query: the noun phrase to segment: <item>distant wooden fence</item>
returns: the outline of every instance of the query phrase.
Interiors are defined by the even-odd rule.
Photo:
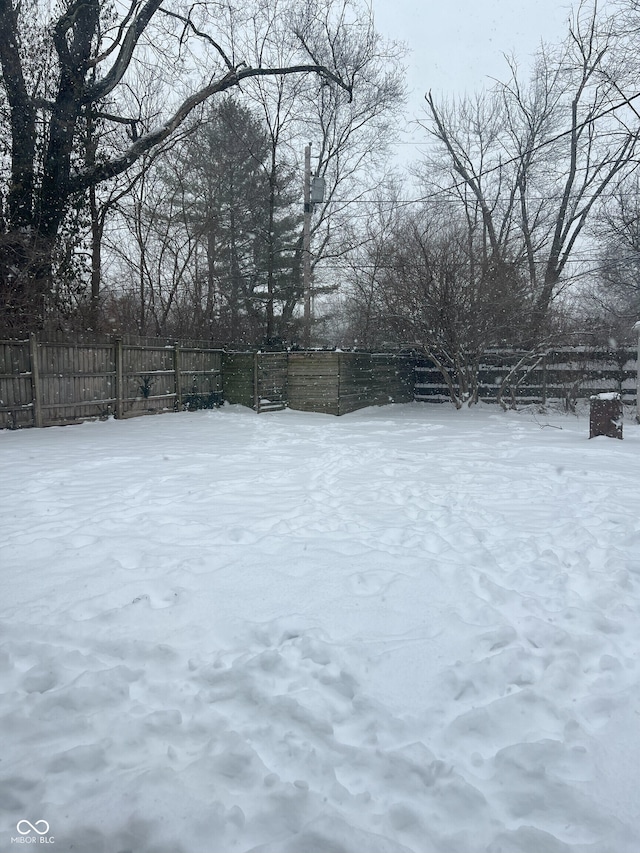
[[[222,401],[221,351],[210,349],[197,342],[165,342],[154,339],[135,338],[85,337],[74,340],[39,340],[33,333],[26,341],[0,341],[0,429],[74,423],[90,418],[113,416],[121,418],[148,413],[209,405]]]
[[[636,402],[637,347],[610,349],[582,347],[567,347],[553,350],[538,360],[525,362],[508,384],[504,398],[505,402],[544,404],[551,401],[560,401],[571,407],[578,399],[586,399],[597,393],[615,391],[621,394],[623,402],[631,404]],[[501,384],[510,371],[527,354],[516,350],[497,349],[486,352],[482,358],[479,371],[479,398],[486,402],[495,402]],[[416,365],[415,400],[431,402],[440,402],[450,399],[448,389],[439,370],[430,362],[424,361]]]
[[[292,409],[337,415],[341,415],[369,405],[379,405],[391,402],[407,402],[413,399],[413,371],[415,360],[397,355],[327,351],[304,351],[283,353],[225,353],[223,364],[225,400],[253,407],[258,411],[269,411],[287,406]]]

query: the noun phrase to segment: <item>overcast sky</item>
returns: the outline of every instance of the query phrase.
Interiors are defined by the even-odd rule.
[[[514,53],[525,62],[538,47],[541,40],[558,41],[564,36],[571,3],[558,0],[492,0],[385,0],[372,0],[378,30],[387,37],[406,42],[412,51],[408,59],[409,85],[422,93],[430,88],[441,93],[446,91],[475,90],[493,76],[504,76],[504,53]]]
[[[513,53],[523,68],[528,66],[541,41],[554,42],[562,40],[566,33],[571,4],[565,0],[372,0],[377,28],[385,37],[405,42],[411,51],[407,59],[407,84],[411,92],[407,113],[407,127],[409,131],[409,120],[421,114],[424,94],[431,89],[437,97],[475,91],[491,84],[491,77],[505,79],[508,75],[504,55]],[[412,158],[406,149],[400,159]]]

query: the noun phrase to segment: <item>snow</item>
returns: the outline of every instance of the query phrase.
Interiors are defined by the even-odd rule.
[[[588,416],[501,411],[487,405],[456,413],[451,407],[416,403],[367,409],[340,418],[287,411],[258,416],[242,407],[0,434],[0,684],[0,850],[53,839],[54,850],[108,853],[636,853],[640,848],[640,632],[640,426],[627,419],[624,441],[588,437]],[[47,821],[50,837],[31,831],[22,821]]]

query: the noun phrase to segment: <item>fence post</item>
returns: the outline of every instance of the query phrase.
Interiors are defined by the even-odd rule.
[[[114,338],[114,345],[115,375],[115,417],[122,420],[124,413],[123,388],[123,347],[121,338]]]
[[[176,401],[175,399],[175,407],[177,411],[182,411],[181,371],[180,368],[180,347],[177,342],[174,346],[174,356],[175,390]]]
[[[31,379],[34,417],[34,425],[39,428],[43,426],[43,421],[41,403],[41,388],[39,368],[38,345],[36,334],[32,332],[29,335],[29,341],[31,368]]]
[[[254,354],[253,375],[254,406],[255,412],[260,413],[259,381],[259,355],[257,352]]]
[[[635,323],[633,328],[638,336],[638,341],[636,365],[636,421],[640,424],[640,321]]]
[[[606,392],[590,397],[590,433],[589,438],[604,436],[622,439],[623,435],[622,416],[623,415],[621,394],[617,392]]]

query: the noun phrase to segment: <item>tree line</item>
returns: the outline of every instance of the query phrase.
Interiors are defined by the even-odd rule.
[[[606,15],[594,4],[581,3],[570,17],[566,39],[560,45],[541,45],[530,73],[523,76],[515,59],[507,57],[505,79],[473,95],[446,101],[427,93],[422,127],[432,145],[415,172],[422,198],[406,205],[397,186],[379,202],[358,255],[351,258],[350,291],[344,303],[352,341],[368,348],[398,340],[427,352],[440,369],[456,405],[477,400],[479,363],[488,347],[518,347],[528,355],[512,379],[516,382],[544,351],[562,342],[603,343],[613,346],[632,337],[632,326],[640,317],[640,286],[637,274],[640,225],[637,174],[640,131],[640,93],[637,87],[638,3],[624,3],[624,14]]]
[[[403,85],[398,69],[399,50],[385,42],[374,29],[369,8],[358,0],[261,0],[243,5],[186,4],[178,0],[133,0],[127,7],[108,0],[63,0],[53,7],[41,0],[0,0],[0,141],[1,151],[0,292],[4,333],[59,324],[103,325],[113,321],[135,326],[142,333],[172,333],[183,328],[235,342],[290,336],[300,289],[299,216],[294,212],[296,147],[306,135],[317,139],[316,173],[327,177],[327,203],[315,216],[316,261],[335,249],[342,211],[332,202],[338,190],[347,194],[376,134],[382,139],[401,103]]]
[[[86,328],[201,338],[226,346],[294,345],[301,340],[302,267],[302,149],[313,141],[313,173],[325,179],[326,195],[312,216],[312,264],[316,343],[372,348],[409,347],[428,353],[440,369],[458,405],[476,398],[478,364],[487,346],[520,346],[533,360],[546,348],[579,333],[604,342],[626,336],[640,309],[637,271],[640,243],[637,165],[640,124],[637,54],[640,20],[637,0],[623,0],[615,15],[591,2],[576,6],[561,44],[541,46],[530,71],[523,75],[515,58],[505,59],[505,79],[464,98],[445,98],[427,92],[420,122],[428,153],[405,176],[390,165],[394,133],[404,106],[403,49],[377,33],[368,7],[357,0],[256,0],[250,7],[135,0],[125,8],[108,0],[64,0],[53,8],[39,0],[0,0],[0,328],[5,336],[43,328]]]

